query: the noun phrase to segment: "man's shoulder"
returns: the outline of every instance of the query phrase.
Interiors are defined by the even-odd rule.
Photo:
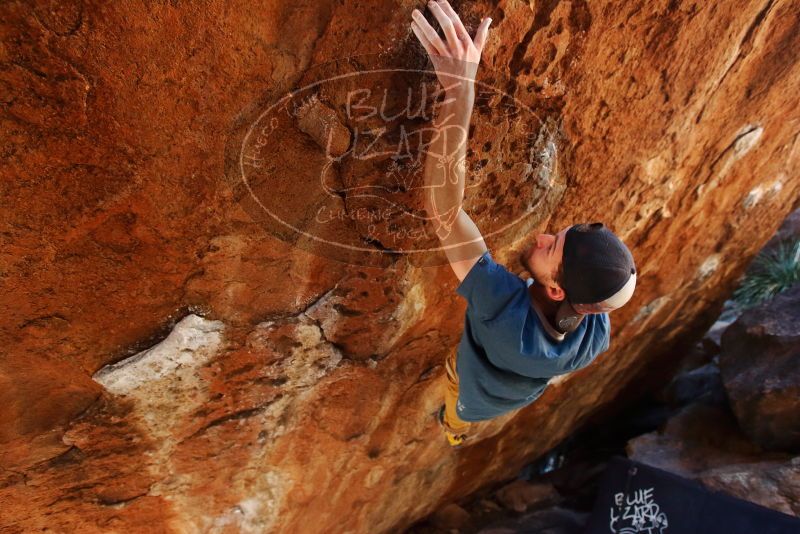
[[[477,259],[468,273],[460,282],[459,287],[468,284],[468,278],[472,275],[480,276],[481,271],[498,275],[494,277],[495,281],[500,281],[504,279],[512,279],[521,286],[526,286],[526,279],[521,276],[516,274],[503,263],[496,261],[490,250],[486,249]]]
[[[527,289],[523,279],[509,270],[503,265],[494,261],[488,249],[476,262],[458,286],[456,292],[468,301],[468,312],[484,321],[497,317],[509,306],[515,305],[522,296],[527,294]]]

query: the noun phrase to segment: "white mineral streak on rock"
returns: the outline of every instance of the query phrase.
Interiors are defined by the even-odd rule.
[[[778,177],[772,184],[769,189],[769,194],[773,195],[779,192],[783,189],[783,185],[788,176],[784,173],[781,173]]]
[[[735,140],[731,148],[723,153],[715,169],[717,176],[714,180],[719,181],[728,173],[732,165],[750,151],[757,143],[763,132],[762,126],[746,125],[740,129],[735,136]]]
[[[761,199],[764,193],[764,189],[762,185],[758,185],[749,192],[743,201],[743,207],[748,210],[757,204]]]
[[[743,206],[747,211],[756,205],[766,196],[772,196],[781,191],[783,187],[783,182],[786,176],[785,174],[781,173],[775,180],[770,183],[760,184],[751,190],[743,200]]]
[[[721,260],[721,255],[717,254],[713,254],[705,259],[705,260],[697,270],[696,279],[701,282],[705,280],[715,272],[718,268],[720,264]]]
[[[213,518],[208,518],[201,531],[217,533],[233,531],[248,534],[257,534],[270,531],[264,528],[271,525],[271,521],[264,521],[276,515],[278,511],[275,500],[265,499],[264,493],[241,500],[222,514]],[[264,476],[267,487],[277,487],[280,482],[274,473],[267,471]]]
[[[397,322],[400,327],[388,331],[389,337],[383,340],[382,346],[388,349],[394,346],[396,340],[400,339],[409,328],[425,320],[425,312],[427,305],[425,294],[425,276],[430,272],[425,269],[412,269],[407,270],[406,278],[402,281],[404,297],[392,313],[392,320]]]
[[[209,399],[208,386],[199,371],[215,358],[223,347],[224,322],[210,320],[191,314],[182,319],[162,342],[129,358],[100,369],[92,378],[111,392],[133,400],[136,414],[142,422],[145,431],[155,444],[155,450],[150,453],[149,470],[157,481],[148,494],[163,497],[171,502],[176,518],[173,528],[177,532],[222,532],[228,524],[238,532],[253,533],[269,531],[282,500],[286,483],[282,474],[263,466],[259,455],[254,455],[230,482],[233,493],[240,488],[242,495],[251,495],[219,517],[208,516],[206,512],[214,507],[207,500],[210,496],[198,496],[193,472],[181,472],[181,467],[173,462],[173,456],[185,436],[187,425],[194,415]],[[302,329],[303,336],[319,342],[321,336],[312,329]],[[276,407],[274,411],[282,411],[285,406]]]
[[[633,197],[627,196],[624,200],[620,198],[617,202],[623,202],[626,206],[624,211],[635,210],[637,215],[634,223],[615,229],[618,236],[624,241],[629,241],[633,236],[648,232],[659,221],[673,217],[673,213],[669,207],[673,197],[678,189],[675,185],[681,183],[681,178],[675,168],[673,152],[670,148],[666,148],[641,161],[640,170],[633,171],[638,186]]]
[[[728,146],[711,165],[711,177],[708,182],[699,186],[696,191],[698,198],[708,191],[713,191],[724,179],[735,163],[751,150],[758,142],[763,132],[763,127],[754,125],[746,125],[740,129],[734,137],[732,145]]]
[[[737,135],[738,138],[734,144],[734,152],[736,159],[740,158],[754,147],[760,138],[763,132],[763,128],[760,126],[755,127],[748,124],[747,126],[743,127]]]
[[[552,140],[548,140],[545,144],[543,149],[537,154],[540,163],[539,170],[539,177],[540,182],[548,187],[552,187],[557,173],[557,149],[556,145]],[[531,199],[531,207],[537,199]]]
[[[341,352],[324,339],[322,330],[318,325],[312,322],[297,324],[296,331],[296,341],[300,342],[301,346],[292,348],[290,357],[286,358],[281,364],[283,374],[289,379],[281,386],[283,390],[290,390],[311,387],[336,368],[343,358]]]
[[[644,319],[652,316],[671,300],[669,296],[662,296],[655,299],[646,305],[641,307],[631,321],[632,324],[644,320]]]
[[[381,479],[383,477],[385,470],[383,466],[377,465],[369,471],[369,472],[365,480],[365,486],[368,488],[374,487]]]
[[[114,394],[138,396],[136,390],[162,378],[167,378],[178,370],[200,366],[207,362],[209,358],[215,354],[221,341],[221,333],[223,329],[223,323],[219,321],[209,321],[196,315],[189,315],[180,321],[168,336],[162,342],[131,357],[111,365],[107,365],[94,374],[93,379]]]
[[[556,376],[549,379],[548,383],[548,387],[552,387],[557,386],[567,381],[571,375],[571,373],[568,373]]]
[[[113,393],[133,399],[137,409],[150,434],[161,447],[160,453],[167,456],[171,454],[175,439],[175,429],[199,407],[204,404],[207,398],[206,388],[198,372],[221,349],[223,325],[221,321],[210,321],[193,314],[182,319],[162,342],[127,359],[100,369],[92,378]]]

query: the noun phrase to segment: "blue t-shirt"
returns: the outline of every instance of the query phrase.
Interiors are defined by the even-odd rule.
[[[610,341],[610,322],[608,313],[589,314],[584,317],[577,329],[558,340],[552,334],[554,330],[543,325],[542,320],[532,305],[526,281],[495,262],[487,249],[477,261],[455,291],[468,301],[462,336],[457,351],[457,371],[459,382],[459,394],[456,411],[463,421],[478,421],[492,418],[531,403],[542,394],[550,378],[576,370],[591,363],[597,355],[608,349]]]

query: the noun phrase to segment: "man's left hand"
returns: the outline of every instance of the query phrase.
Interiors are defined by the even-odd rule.
[[[477,69],[482,51],[486,41],[491,18],[484,18],[476,31],[475,40],[472,39],[457,14],[446,0],[437,1],[431,0],[427,4],[441,26],[446,37],[446,41],[442,40],[418,9],[413,10],[411,28],[431,58],[437,76],[447,93],[458,93],[466,89],[473,90]]]

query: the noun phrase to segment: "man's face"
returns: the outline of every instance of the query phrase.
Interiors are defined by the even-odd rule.
[[[568,226],[555,235],[547,234],[542,233],[536,236],[535,240],[529,248],[523,251],[521,259],[522,263],[531,274],[534,279],[542,285],[560,287],[554,282],[553,277],[563,257],[564,241],[567,232],[571,226]]]

